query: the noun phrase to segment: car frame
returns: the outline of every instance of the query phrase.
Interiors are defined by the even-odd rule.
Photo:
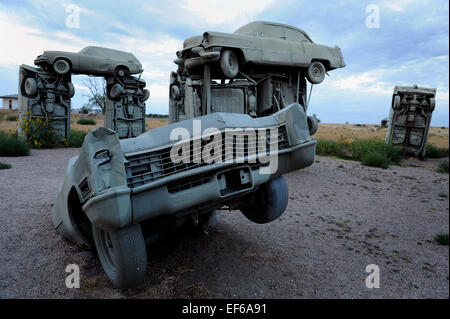
[[[314,43],[306,32],[298,28],[284,24],[261,21],[254,21],[240,28],[233,33],[227,33],[208,31],[201,36],[194,36],[184,41],[182,50],[177,53],[178,58],[174,61],[185,73],[193,71],[198,66],[219,61],[221,69],[225,76],[232,78],[237,75],[240,69],[251,64],[273,67],[307,68],[307,76],[309,81],[314,84],[322,82],[327,71],[346,66],[344,61],[341,50],[338,46],[331,47]]]
[[[305,112],[300,104],[294,103],[272,115],[256,119],[244,114],[214,113],[154,129],[134,138],[119,140],[116,132],[103,127],[94,129],[86,136],[79,156],[70,159],[65,176],[59,188],[52,215],[53,225],[62,236],[78,244],[96,247],[103,268],[114,285],[120,287],[134,286],[142,282],[147,263],[143,225],[160,217],[197,219],[202,216],[210,216],[214,210],[225,206],[231,210],[240,209],[247,218],[258,223],[271,222],[280,216],[287,206],[288,190],[282,174],[312,165],[314,159],[316,142],[310,135]],[[204,145],[195,129],[195,120],[204,128],[216,128],[222,137],[228,129],[241,130],[252,129],[270,133],[272,137],[268,140],[266,135],[261,141],[273,145],[272,136],[276,141],[277,149],[271,149],[266,155],[277,159],[278,166],[273,170],[267,171],[268,166],[262,163],[259,155],[249,155],[249,138],[236,139],[233,149],[233,160],[228,161],[175,164],[167,157],[173,147],[183,141],[171,139],[171,131],[185,129],[188,133],[187,145]],[[237,151],[240,147],[248,150],[241,153]]]
[[[121,77],[132,74],[143,73],[142,65],[136,57],[131,53],[113,49],[93,46],[88,46],[76,53],[72,52],[58,51],[45,51],[34,60],[35,65],[45,68],[47,71],[52,69],[59,74],[65,74],[69,73],[93,75],[116,75]]]

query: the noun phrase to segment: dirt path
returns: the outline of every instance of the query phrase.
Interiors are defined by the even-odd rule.
[[[433,236],[449,229],[448,175],[433,172],[438,161],[405,161],[404,166],[393,166],[387,170],[365,167],[357,163],[318,157],[311,167],[286,175],[291,197],[287,210],[279,220],[267,225],[259,225],[249,222],[237,211],[219,213],[219,225],[209,230],[209,235],[178,232],[172,237],[149,246],[149,268],[144,286],[123,292],[112,288],[96,257],[65,241],[53,230],[50,219],[51,207],[69,158],[78,154],[79,149],[33,150],[31,157],[0,158],[4,162],[12,163],[14,168],[0,171],[0,298],[22,297],[27,298],[124,298],[184,298],[208,297],[217,298],[373,298],[448,298],[449,284],[449,248],[434,243]],[[81,267],[81,289],[67,289],[65,285],[65,266],[75,262]],[[379,265],[381,288],[372,290],[365,287],[366,267],[369,263]]]

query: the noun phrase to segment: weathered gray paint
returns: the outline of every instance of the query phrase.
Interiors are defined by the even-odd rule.
[[[193,120],[186,120],[181,122],[154,129],[134,138],[119,140],[117,133],[105,128],[97,128],[88,134],[78,157],[70,161],[66,175],[59,189],[52,215],[53,223],[58,232],[67,238],[78,243],[91,244],[75,225],[68,206],[68,196],[71,189],[75,189],[83,206],[83,210],[91,222],[98,227],[109,230],[121,228],[163,214],[169,215],[180,214],[185,210],[206,205],[219,207],[224,205],[224,201],[238,200],[242,192],[225,197],[219,192],[218,174],[231,168],[249,170],[248,164],[231,163],[223,162],[210,164],[168,175],[154,181],[130,188],[127,183],[127,178],[133,178],[126,171],[125,167],[132,157],[157,151],[172,146],[176,141],[170,140],[169,136],[173,129],[183,127],[189,132],[191,139],[200,137],[194,135]],[[286,149],[280,149],[277,154],[279,163],[277,171],[272,174],[261,174],[258,169],[251,170],[252,185],[246,192],[254,191],[259,185],[288,172],[311,165],[314,159],[316,141],[310,138],[306,117],[302,106],[295,103],[274,114],[256,119],[244,114],[214,113],[197,118],[201,123],[202,128],[214,127],[222,131],[228,128],[265,128],[285,126],[289,144]],[[174,193],[168,193],[168,183],[178,183],[185,178],[197,176],[204,173],[211,177],[208,183],[199,185]],[[152,174],[158,174],[158,166],[152,167]]]
[[[393,94],[392,102],[389,116],[388,129],[386,136],[386,143],[401,147],[403,155],[410,155],[425,158],[427,139],[433,111],[435,107],[435,102],[436,88],[430,88],[420,87],[416,86],[395,86]]]
[[[58,138],[60,140],[64,138],[70,140],[70,120],[71,106],[69,94],[69,85],[72,86],[70,74],[66,75],[59,75],[55,73],[49,73],[33,67],[22,64],[19,68],[19,86],[18,90],[19,112],[19,122],[18,131],[19,135],[25,134],[22,128],[23,121],[28,118],[39,118],[43,120],[48,119],[51,128]],[[28,78],[33,78],[37,84],[36,94],[32,97],[27,97],[24,91],[24,81]]]
[[[108,93],[106,99],[105,120],[105,127],[106,127],[118,132],[119,138],[126,138],[135,137],[145,132],[145,106],[144,93],[145,81],[139,79],[131,76],[127,76],[119,81],[116,77],[106,77],[107,85],[107,90],[109,90],[113,85],[118,83],[124,88],[123,92],[118,99],[111,99]]]

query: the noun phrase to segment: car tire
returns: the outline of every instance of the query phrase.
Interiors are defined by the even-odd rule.
[[[399,95],[395,95],[393,101],[393,108],[396,110],[400,108],[401,103],[401,99]]]
[[[318,84],[322,82],[325,78],[326,70],[324,66],[321,62],[317,61],[313,61],[309,66],[307,70],[307,78],[310,83],[314,84]]]
[[[310,136],[314,135],[317,131],[318,127],[318,122],[315,118],[311,116],[307,116],[307,122]]]
[[[63,75],[69,73],[70,69],[70,65],[69,62],[63,59],[58,59],[54,62],[53,67],[54,71],[58,74]]]
[[[67,87],[68,91],[67,96],[68,98],[72,98],[75,94],[75,90],[74,86],[70,81],[68,84],[67,82]]]
[[[178,86],[176,85],[172,85],[170,89],[170,96],[173,100],[178,101],[180,98],[180,90]]]
[[[223,49],[221,53],[220,62],[220,64],[222,71],[227,78],[233,78],[238,74],[239,70],[239,61],[235,52],[229,49]]]
[[[251,221],[261,224],[268,223],[280,217],[286,208],[288,201],[288,188],[283,176],[281,176],[260,186],[256,192],[253,204],[249,206],[245,206],[240,209],[243,214]]]
[[[430,110],[433,111],[434,111],[435,107],[435,98],[431,97],[433,98],[430,98]]]
[[[129,75],[129,70],[125,67],[117,67],[115,72],[118,77],[123,77],[127,75]]]
[[[30,77],[29,77],[25,79],[23,83],[23,89],[26,96],[31,97],[35,96],[37,92],[37,83],[35,79]]]
[[[114,100],[118,99],[120,96],[124,91],[124,89],[122,85],[118,83],[115,83],[111,88],[109,93],[110,97]]]
[[[145,102],[150,96],[150,91],[148,89],[144,89],[143,92],[144,94],[141,100],[143,102]]]
[[[111,231],[106,231],[92,225],[94,241],[99,258],[105,272],[115,287],[122,288],[126,288],[136,286],[142,283],[147,267],[147,258],[145,241],[139,223],[119,230]]]

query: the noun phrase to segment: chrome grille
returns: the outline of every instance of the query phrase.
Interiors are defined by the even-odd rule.
[[[173,163],[170,157],[171,146],[157,151],[126,156],[125,168],[127,177],[127,185],[132,188],[150,183],[162,178],[178,173],[205,166],[210,164],[202,161],[199,163],[194,163],[193,140],[190,140],[190,150],[188,163]],[[221,143],[222,157],[220,161],[225,162],[232,153],[232,159],[245,158],[244,163],[248,162],[246,159],[250,149],[258,149],[258,139],[257,134],[253,137],[245,135],[245,131],[241,131],[232,136],[226,135],[223,131],[221,134],[222,139],[218,142]],[[278,149],[281,150],[289,147],[288,135],[285,126],[280,126],[277,131]],[[202,151],[204,146],[208,144],[212,147],[215,142],[211,142],[203,139],[200,143]],[[270,139],[266,138],[266,153],[269,154],[270,148]],[[266,137],[270,133],[270,129],[266,129]],[[260,165],[258,159],[256,165]],[[218,158],[211,157],[215,160]],[[240,137],[240,134],[244,136]]]

